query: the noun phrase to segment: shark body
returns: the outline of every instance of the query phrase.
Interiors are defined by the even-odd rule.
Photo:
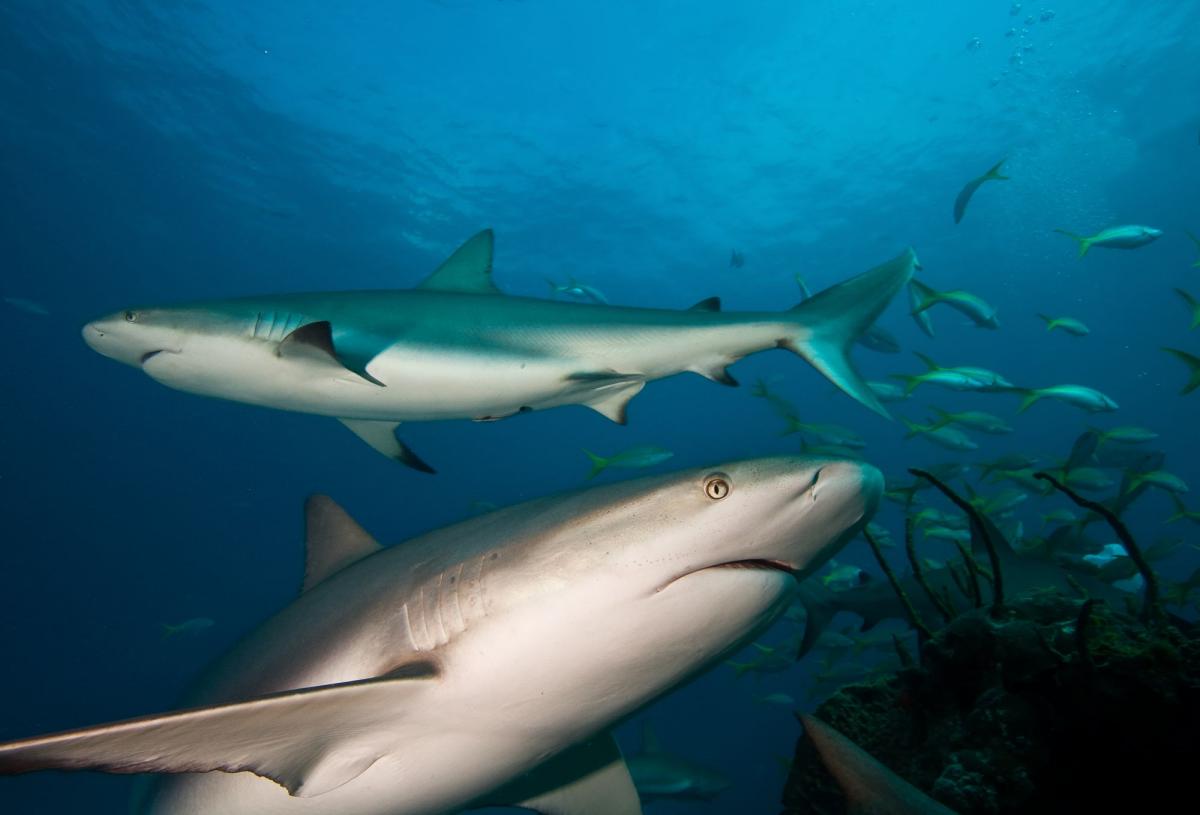
[[[377,450],[418,469],[433,470],[394,436],[400,422],[452,419],[494,420],[523,412],[571,404],[588,405],[616,422],[625,422],[627,404],[650,381],[690,370],[727,385],[736,385],[726,367],[748,354],[779,346],[797,352],[858,401],[885,415],[886,411],[850,363],[846,352],[911,276],[916,260],[910,249],[892,261],[827,290],[788,312],[721,313],[715,297],[682,311],[547,301],[501,294],[491,279],[493,234],[486,230],[468,241],[420,286],[412,290],[331,292],[242,298],[163,308],[130,309],[87,324],[83,339],[99,353],[138,367],[155,380],[179,390],[261,406],[336,417]]]
[[[168,773],[140,811],[154,815],[436,815],[486,804],[518,804],[546,815],[634,815],[640,812],[637,793],[608,729],[749,641],[784,610],[800,579],[819,569],[872,515],[883,486],[878,470],[860,463],[783,457],[737,462],[579,491],[498,510],[384,549],[329,499],[313,498],[308,505],[308,558],[303,594],[220,659],[183,710],[0,745],[0,774],[56,768]]]

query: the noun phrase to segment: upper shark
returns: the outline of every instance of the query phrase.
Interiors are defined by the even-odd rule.
[[[503,295],[492,280],[493,234],[488,229],[471,238],[415,289],[287,294],[125,310],[87,324],[82,331],[86,342],[99,353],[140,368],[157,381],[180,390],[257,405],[335,417],[379,451],[422,471],[433,470],[394,435],[399,422],[465,418],[483,421],[566,404],[584,404],[623,424],[628,404],[647,382],[690,370],[727,385],[737,384],[725,368],[745,356],[768,348],[783,347],[804,357],[844,391],[884,416],[887,412],[853,367],[846,353],[913,273],[917,261],[911,249],[887,263],[826,290],[787,312],[719,313],[719,301],[712,297],[682,311],[561,302]]]
[[[588,489],[508,507],[383,549],[331,500],[317,497],[308,502],[308,556],[302,594],[218,661],[184,710],[0,745],[0,774],[57,769],[172,773],[149,796],[142,812],[157,815],[434,815],[489,804],[517,804],[545,815],[635,815],[641,811],[637,792],[609,731],[616,724],[750,641],[782,612],[801,579],[817,571],[865,524],[877,505],[883,480],[875,468],[857,462],[781,457],[736,462]]]

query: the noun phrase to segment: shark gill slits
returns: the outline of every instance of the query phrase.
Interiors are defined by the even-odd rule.
[[[731,490],[731,485],[726,477],[722,474],[712,474],[705,480],[704,487],[704,491],[707,497],[713,500],[720,500],[727,496]]]
[[[163,349],[158,349],[147,352],[141,356],[140,360],[140,364],[144,365],[148,360],[161,353]]]

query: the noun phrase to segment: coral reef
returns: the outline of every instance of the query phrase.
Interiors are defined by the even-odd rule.
[[[964,612],[923,644],[920,663],[873,682],[846,686],[819,707],[816,714],[901,776],[960,814],[1062,813],[1157,810],[1154,802],[1195,800],[1196,743],[1200,728],[1200,634],[1185,624],[1140,619],[1102,604],[1043,589],[1006,601],[1001,615],[985,607]],[[842,815],[846,802],[806,739],[800,738],[782,799],[785,815]]]

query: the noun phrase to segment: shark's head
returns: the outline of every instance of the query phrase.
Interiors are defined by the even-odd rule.
[[[778,457],[728,463],[598,488],[553,500],[535,515],[540,528],[522,557],[507,562],[502,554],[486,590],[495,609],[525,605],[539,660],[551,653],[562,675],[602,696],[607,692],[629,694],[629,687],[661,689],[675,685],[747,641],[781,613],[800,581],[818,570],[867,523],[879,502],[883,481],[878,469],[855,460]]]
[[[123,310],[87,323],[82,330],[83,339],[92,349],[105,356],[136,367],[141,367],[160,353],[180,354],[186,346],[190,337],[203,328],[206,321],[202,313],[188,309],[168,309],[149,308]]]

